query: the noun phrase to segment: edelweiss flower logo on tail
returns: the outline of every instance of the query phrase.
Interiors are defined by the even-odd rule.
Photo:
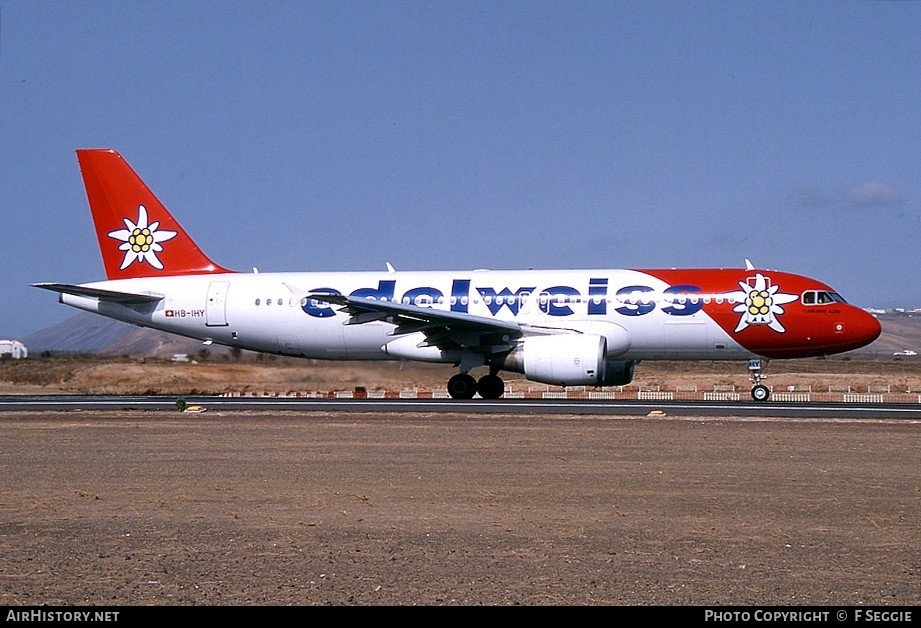
[[[798,300],[798,295],[778,293],[779,286],[771,285],[768,278],[757,272],[753,286],[740,280],[739,284],[743,291],[736,291],[724,295],[741,302],[734,307],[733,311],[742,315],[734,332],[738,333],[750,325],[766,325],[773,330],[783,334],[786,330],[776,317],[783,314],[785,310],[780,306]]]
[[[125,256],[119,270],[123,270],[136,261],[145,261],[158,270],[162,270],[164,266],[157,256],[157,252],[163,251],[163,247],[159,244],[174,238],[178,233],[174,231],[159,230],[159,221],[148,224],[148,215],[145,205],[139,205],[137,223],[132,223],[128,218],[122,218],[127,228],[108,232],[108,237],[121,241],[120,250],[125,251]]]

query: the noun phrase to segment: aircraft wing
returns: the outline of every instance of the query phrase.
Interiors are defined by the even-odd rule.
[[[460,347],[482,352],[498,352],[511,350],[515,340],[525,335],[555,333],[559,330],[545,330],[514,322],[425,307],[336,294],[312,293],[308,298],[341,306],[340,311],[348,313],[351,318],[344,324],[353,325],[377,321],[388,322],[396,326],[391,335],[397,336],[421,331],[426,337],[426,346],[436,346],[442,349]]]
[[[162,300],[164,295],[133,293],[122,292],[76,285],[56,283],[37,283],[32,286],[60,293],[83,297],[95,298],[101,301],[117,303],[124,305],[152,303]]]

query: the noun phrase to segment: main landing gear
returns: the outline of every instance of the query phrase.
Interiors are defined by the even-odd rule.
[[[477,392],[484,399],[498,399],[504,394],[504,381],[496,373],[491,372],[477,380],[468,373],[460,373],[451,377],[447,384],[447,389],[450,396],[455,399],[472,399]]]
[[[749,359],[749,364],[750,380],[753,384],[751,395],[754,401],[759,402],[767,401],[771,393],[769,388],[760,382],[767,377],[762,373],[763,367],[761,358]]]

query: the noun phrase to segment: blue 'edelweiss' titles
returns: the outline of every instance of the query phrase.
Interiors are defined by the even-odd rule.
[[[537,286],[521,287],[513,291],[507,287],[497,290],[493,287],[477,286],[471,292],[471,279],[453,279],[448,303],[452,312],[469,313],[470,304],[482,302],[493,316],[497,316],[505,308],[515,317],[534,302],[541,313],[556,317],[573,316],[580,304],[585,304],[587,315],[608,315],[608,278],[590,278],[586,294],[572,286],[558,285],[545,288],[535,293]],[[703,306],[699,287],[691,285],[675,285],[664,290],[666,305],[657,302],[655,290],[649,286],[633,285],[617,290],[615,312],[625,316],[643,316],[659,307],[668,315],[687,316],[698,312]],[[428,306],[446,302],[444,293],[435,287],[419,287],[408,290],[398,299],[395,294],[396,280],[380,280],[377,288],[361,288],[352,292],[349,296],[419,306]],[[326,303],[308,298],[302,307],[305,313],[315,317],[335,316],[334,310]],[[338,290],[331,288],[317,288],[311,293],[342,294]]]
[[[689,316],[698,312],[712,299],[736,304],[733,311],[742,315],[735,332],[739,332],[751,325],[764,325],[781,334],[786,330],[776,317],[785,312],[781,305],[797,300],[797,295],[778,293],[778,286],[770,284],[770,280],[759,273],[754,279],[754,285],[739,281],[743,290],[705,296],[698,286],[687,284],[671,286],[660,292],[650,286],[632,285],[619,288],[613,300],[608,298],[608,278],[590,278],[587,291],[564,285],[551,286],[537,291],[537,286],[526,286],[513,290],[507,287],[471,286],[471,279],[453,279],[449,298],[436,287],[424,286],[409,289],[398,297],[396,291],[397,280],[379,280],[376,288],[367,287],[355,290],[349,296],[379,301],[426,307],[447,303],[451,312],[469,313],[471,303],[482,303],[493,317],[498,316],[504,308],[515,318],[533,304],[544,314],[555,317],[567,317],[583,312],[591,316],[609,314],[609,304],[614,303],[613,312],[623,316],[635,317],[647,315],[658,309],[670,316]],[[310,316],[322,318],[335,316],[336,312],[329,303],[307,298],[302,305],[303,311]],[[334,287],[315,288],[312,293],[343,294]]]

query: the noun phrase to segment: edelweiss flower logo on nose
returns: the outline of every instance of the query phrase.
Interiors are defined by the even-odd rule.
[[[160,271],[164,268],[156,253],[164,250],[160,243],[170,240],[178,234],[174,231],[159,230],[159,221],[148,224],[148,215],[145,205],[139,205],[137,223],[132,223],[128,218],[122,218],[127,228],[108,232],[108,237],[121,241],[120,250],[125,251],[125,256],[119,270],[123,270],[137,260],[145,261]]]
[[[753,286],[740,280],[739,285],[743,290],[729,293],[724,296],[741,302],[734,307],[733,311],[742,315],[737,326],[734,331],[738,332],[751,325],[766,325],[773,330],[783,334],[786,330],[776,317],[786,311],[780,306],[798,299],[797,295],[778,293],[779,285],[769,285],[770,281],[758,272]]]

